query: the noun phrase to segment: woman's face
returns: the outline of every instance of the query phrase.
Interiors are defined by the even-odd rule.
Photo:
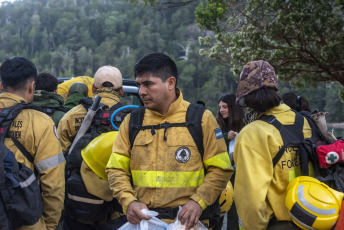
[[[222,101],[220,101],[219,104],[219,109],[220,113],[224,119],[226,119],[229,117],[228,113],[229,115],[228,107],[227,103],[226,103]]]

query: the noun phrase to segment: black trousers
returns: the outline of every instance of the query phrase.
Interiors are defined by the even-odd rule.
[[[127,216],[122,216],[116,219],[112,220],[109,221],[109,222],[101,224],[89,224],[83,223],[71,218],[68,216],[64,214],[63,225],[63,229],[66,230],[112,230],[120,228],[121,226],[127,222],[126,217]]]

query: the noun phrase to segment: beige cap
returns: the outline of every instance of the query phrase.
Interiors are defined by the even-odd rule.
[[[105,82],[109,82],[113,84],[115,90],[121,87],[122,85],[122,75],[120,71],[116,67],[110,66],[103,66],[98,69],[94,76],[94,86],[97,88],[103,88],[102,84]]]

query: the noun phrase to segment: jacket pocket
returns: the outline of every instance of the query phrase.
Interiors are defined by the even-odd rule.
[[[152,158],[152,154],[154,154],[155,149],[153,141],[153,137],[149,130],[144,130],[146,131],[141,131],[137,136],[134,142],[132,151],[131,162],[133,164],[140,164],[151,163]]]

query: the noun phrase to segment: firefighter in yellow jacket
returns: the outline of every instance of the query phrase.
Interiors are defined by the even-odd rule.
[[[94,97],[98,95],[101,99],[100,103],[106,105],[110,108],[119,103],[120,101],[120,97],[123,93],[122,80],[122,74],[116,67],[110,66],[103,66],[97,70],[94,76],[94,83],[92,87]],[[64,152],[69,150],[87,113],[87,111],[81,103],[68,112],[60,121],[58,128],[58,134],[60,138],[62,149]],[[65,230],[82,229],[117,229],[126,222],[125,216],[117,211],[112,212],[110,218],[102,220],[98,222],[94,222],[69,215],[67,211],[64,213],[64,221],[63,225]],[[90,166],[91,162],[86,163],[83,159],[80,170],[80,174],[87,190],[87,192],[105,201],[112,201],[113,197],[109,189],[107,178],[102,178],[92,171]],[[110,119],[111,115],[109,113],[106,119]],[[69,210],[69,213],[73,213],[73,210]],[[68,206],[64,207],[67,210]]]
[[[249,108],[250,112],[246,115],[244,120],[246,125],[240,132],[238,136],[234,152],[234,159],[236,166],[236,179],[234,189],[234,200],[236,205],[239,218],[239,224],[241,229],[282,229],[299,229],[291,221],[291,217],[285,205],[285,198],[287,186],[292,179],[300,175],[300,162],[294,158],[297,151],[297,147],[288,147],[282,152],[282,156],[274,167],[273,160],[281,148],[284,144],[279,130],[272,125],[264,121],[257,119],[263,115],[273,115],[283,125],[294,125],[296,116],[287,105],[280,103],[281,99],[277,93],[278,87],[278,82],[273,67],[268,63],[264,61],[254,61],[245,65],[241,73],[237,91],[236,100],[237,104]],[[312,134],[311,129],[306,119],[301,116],[303,120],[303,137],[310,138]]]
[[[96,71],[94,78],[94,83],[92,87],[93,92],[95,97],[97,95],[101,97],[100,103],[109,106],[109,108],[120,102],[120,97],[123,93],[122,81],[122,77],[121,72],[117,68],[110,66],[103,66]],[[60,121],[58,128],[58,134],[60,138],[61,143],[63,152],[67,151],[70,147],[82,123],[87,111],[83,105],[78,105],[68,112]]]
[[[191,135],[186,127],[172,127],[160,129],[151,129],[141,130],[137,135],[132,148],[130,144],[128,130],[130,117],[128,115],[123,122],[113,147],[113,151],[107,166],[107,171],[110,187],[114,195],[126,211],[128,221],[133,224],[138,224],[142,219],[150,219],[139,210],[144,209],[152,209],[159,212],[159,218],[171,223],[176,218],[178,207],[182,206],[179,218],[184,225],[187,219],[186,229],[193,227],[198,221],[203,211],[209,206],[213,204],[225,187],[233,172],[225,144],[216,120],[210,111],[206,110],[202,117],[202,121],[204,156],[202,158]],[[161,53],[154,53],[144,56],[135,66],[135,75],[140,97],[146,107],[142,126],[151,125],[181,123],[185,122],[186,112],[190,103],[183,100],[183,96],[180,90],[176,88],[176,84],[178,76],[176,64],[171,58]]]
[[[32,170],[36,169],[40,176],[40,183],[42,191],[43,215],[41,219],[35,224],[31,226],[23,226],[18,229],[35,229],[40,230],[45,229],[54,230],[60,218],[64,200],[64,188],[65,184],[64,177],[64,170],[65,162],[54,124],[49,116],[36,110],[26,109],[21,111],[11,124],[10,131],[31,155],[35,159],[33,164],[23,155],[10,138],[5,138],[5,144],[14,154],[17,161],[23,163]],[[33,63],[26,59],[21,57],[15,57],[6,60],[0,68],[1,81],[0,88],[3,93],[0,96],[0,108],[6,108],[24,102],[32,102],[34,94],[34,86],[37,75],[37,70]]]

